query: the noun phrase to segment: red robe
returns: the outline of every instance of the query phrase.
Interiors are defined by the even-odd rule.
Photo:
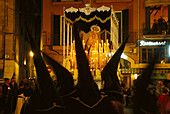
[[[166,114],[166,109],[165,109],[167,104],[169,100],[169,96],[167,95],[160,95],[158,99],[157,104],[161,105],[160,106],[160,112],[164,114]]]

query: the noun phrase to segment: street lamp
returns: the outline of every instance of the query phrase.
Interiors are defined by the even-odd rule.
[[[25,58],[24,63],[25,66],[27,63]]]
[[[34,55],[34,54],[31,50],[30,52],[30,56],[33,57]]]
[[[137,77],[137,74],[134,74],[134,78],[136,81]]]
[[[30,77],[29,75],[30,78],[34,77],[34,69],[33,58],[34,54],[33,51],[31,51],[29,52],[30,58]]]

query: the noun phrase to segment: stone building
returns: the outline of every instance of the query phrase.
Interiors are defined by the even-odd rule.
[[[26,22],[31,31],[33,36],[36,40],[38,42],[40,38],[41,24],[41,7],[42,1],[40,0],[31,1],[15,0],[1,0],[0,3],[0,11],[1,9],[0,18],[0,44],[1,42],[0,49],[0,79],[3,80],[3,78],[11,78],[13,74],[14,73],[15,73],[17,82],[21,81],[24,77],[29,78],[29,77],[33,77],[35,76],[34,71],[35,73],[35,70],[32,57],[28,54],[31,50],[29,46],[28,42],[26,39],[27,35],[26,34],[25,28]]]

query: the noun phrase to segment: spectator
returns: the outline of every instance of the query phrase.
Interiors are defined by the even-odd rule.
[[[161,82],[160,80],[156,86],[156,92],[160,95],[163,88],[164,88],[162,80]],[[158,97],[159,97],[159,96],[158,95]]]
[[[120,81],[120,86],[124,88],[125,88],[125,83],[122,81]]]
[[[30,97],[33,91],[33,89],[31,87],[30,83],[26,83],[24,87],[24,96],[26,97]]]
[[[2,98],[3,102],[2,100],[3,104],[3,108],[4,114],[6,114],[10,112],[9,108],[10,106],[10,100],[11,102],[10,93],[11,89],[9,85],[10,81],[9,82],[9,78],[4,78],[4,84],[2,86]]]
[[[126,89],[125,96],[126,94],[125,100],[126,102],[125,103],[127,107],[129,103],[130,105],[130,100],[129,99],[131,96],[131,88],[127,88],[129,89]]]
[[[168,19],[167,24],[167,32],[169,35],[170,31],[170,23]]]
[[[29,79],[30,86],[33,92],[35,89],[35,78],[33,77],[34,78],[29,78]]]
[[[167,33],[168,26],[166,21],[164,19],[162,23],[162,28],[163,32]]]
[[[19,94],[25,93],[24,92],[24,88],[27,81],[27,79],[25,77],[19,84]]]
[[[159,105],[159,109],[161,113],[162,114],[167,114],[165,107],[166,107],[169,99],[169,94],[167,90],[165,89],[163,89],[162,93],[159,97],[157,103]]]
[[[3,105],[2,98],[2,85],[0,83],[0,113],[2,110]]]
[[[164,20],[162,16],[160,16],[160,18],[158,20],[158,30],[160,34],[162,34],[163,28],[163,22],[165,22],[165,18]]]
[[[31,80],[27,81],[27,79],[25,78],[20,82],[19,87],[19,94],[22,94],[23,93],[25,97],[30,97],[33,91],[35,86],[34,87],[34,83],[33,86]]]
[[[166,20],[162,18],[164,17],[160,16],[160,18],[158,20],[159,23],[163,23],[163,19],[164,21]]]
[[[11,79],[11,83],[10,81],[9,85],[11,89],[11,94],[10,92],[11,98],[11,107],[10,108],[12,109],[9,109],[13,112],[15,112],[17,102],[18,96],[17,98],[18,92],[18,86],[16,82],[15,83],[15,78],[14,75]]]
[[[158,33],[158,21],[155,19],[153,20],[154,22],[152,26],[151,33],[154,34]]]

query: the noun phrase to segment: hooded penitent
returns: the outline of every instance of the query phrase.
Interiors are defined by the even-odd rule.
[[[104,80],[104,86],[103,91],[108,95],[115,100],[116,100],[122,103],[123,97],[123,95],[121,93],[121,89],[117,74],[118,63],[119,63],[121,55],[125,47],[126,43],[128,39],[127,37],[126,39],[119,48],[107,64],[104,68],[101,73],[102,79],[102,83]]]
[[[80,76],[82,73],[79,74],[79,79],[77,86],[75,87],[74,87],[72,78],[71,73],[63,67],[48,56],[45,54],[44,53],[44,58],[47,58],[49,64],[52,65],[54,71],[58,79],[57,80],[57,84],[59,81],[59,87],[60,85],[59,91],[63,93],[64,93],[62,99],[65,105],[71,114],[74,113],[78,113],[85,114],[89,113],[90,114],[101,113],[99,114],[108,113],[116,113],[118,112],[115,108],[111,102],[113,102],[107,97],[101,96],[97,86],[92,77],[91,72],[89,74],[83,75]],[[81,54],[81,56],[77,56],[77,60],[80,62],[81,59],[82,64],[77,63],[78,65],[78,71],[79,69],[81,73],[82,72],[81,69],[86,70],[83,72],[87,72],[90,71],[88,63],[83,64],[84,60],[88,58],[82,54],[84,53],[83,48],[82,49],[80,48],[82,45],[78,34],[77,33],[77,32],[74,28],[75,32],[76,47],[77,51],[76,54],[79,55]],[[76,87],[76,93],[77,96],[69,93],[71,92],[72,94],[73,89],[74,91]],[[88,65],[88,68],[85,66]],[[96,96],[98,97],[96,100]]]
[[[79,112],[83,114],[95,114],[118,113],[109,97],[101,95],[101,93],[99,92],[97,84],[94,81],[91,72],[90,73],[89,63],[84,52],[83,48],[82,43],[80,40],[80,38],[77,29],[75,24],[73,29],[74,31],[75,40],[76,56],[77,60],[78,76],[78,80],[77,89],[78,97],[73,99],[79,104],[77,110],[81,110]]]
[[[62,97],[62,102],[58,95],[58,93],[53,85],[52,80],[50,77],[49,73],[38,49],[27,27],[28,35],[30,40],[30,44],[33,52],[35,53],[34,60],[35,68],[36,66],[37,78],[38,86],[35,92],[24,106],[22,110],[22,113],[26,114],[35,113],[39,113],[44,114],[42,113],[50,114],[48,113],[65,114],[69,113],[72,114],[115,114],[120,112],[115,108],[113,101],[109,97],[101,95],[101,94],[98,89],[97,85],[94,81],[90,71],[89,64],[83,49],[82,43],[81,43],[77,29],[76,30],[74,26],[76,53],[78,72],[78,83],[76,87],[78,96],[70,96]],[[73,87],[72,78],[68,71],[67,71],[59,66],[55,67],[56,72],[56,76],[58,71],[59,70],[61,70],[61,72],[66,72],[63,74],[58,72],[58,74],[60,78],[58,80],[61,87],[59,91],[63,94],[71,92],[74,88]],[[66,79],[67,80],[65,80],[61,78],[65,78],[64,74],[70,77]],[[57,65],[53,61],[53,66]],[[65,92],[63,89],[66,89],[64,88],[68,87]],[[66,84],[64,83],[68,81],[68,85]],[[67,86],[72,85],[69,87]],[[64,107],[63,105],[64,102]]]
[[[147,113],[156,114],[159,112],[159,109],[156,104],[156,100],[157,100],[155,95],[152,95],[147,89],[147,88],[149,85],[151,76],[154,69],[155,64],[158,56],[158,55],[159,54],[155,55],[151,62],[148,64],[147,68],[145,68],[144,72],[138,77],[135,85],[136,90],[135,94],[134,105],[134,113],[137,114],[143,114]]]
[[[89,63],[84,52],[82,44],[80,40],[80,38],[78,32],[76,28],[74,28],[75,40],[76,57],[77,61],[78,75],[78,87],[79,95],[80,99],[81,99],[86,103],[90,105],[93,105],[101,98],[100,93],[97,87],[97,84],[94,82],[91,72],[90,73]]]
[[[72,74],[65,68],[57,62],[50,57],[44,53],[43,52],[43,56],[47,62],[51,65],[52,65],[52,66],[57,78],[57,86],[56,86],[60,96],[64,96],[69,95],[75,91],[74,82]]]
[[[29,38],[31,48],[34,53],[34,63],[36,68],[37,78],[37,85],[36,90],[28,101],[27,100],[23,107],[21,113],[25,114],[36,113],[41,113],[41,114],[45,113],[52,114],[56,112],[58,113],[56,114],[62,114],[67,113],[65,108],[62,103],[61,99],[60,99],[58,94],[54,86],[53,85],[52,80],[50,76],[46,66],[41,56],[40,51],[37,47],[35,42],[26,24],[26,28],[28,35],[28,40]]]

